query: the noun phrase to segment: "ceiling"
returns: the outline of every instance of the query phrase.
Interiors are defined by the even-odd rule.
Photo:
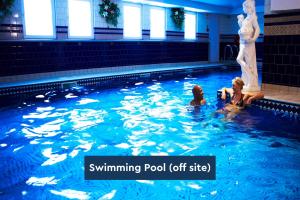
[[[207,4],[219,6],[232,8],[236,8],[241,7],[243,2],[245,1],[243,0],[191,0],[193,1]],[[264,4],[264,0],[256,0],[256,6],[263,6]]]
[[[146,4],[157,6],[168,7],[172,7],[176,6],[183,7],[187,10],[197,12],[213,13],[226,14],[237,14],[243,12],[242,9],[242,3],[246,0],[124,0],[122,1],[129,2],[130,2]],[[263,12],[264,10],[264,0],[256,0],[256,11],[259,12]]]

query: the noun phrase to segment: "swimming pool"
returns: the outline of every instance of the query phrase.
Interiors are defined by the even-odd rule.
[[[271,112],[261,110],[253,106],[247,109],[231,120],[224,120],[224,116],[214,112],[223,105],[216,97],[216,91],[223,86],[230,87],[232,78],[241,74],[239,70],[230,72],[219,72],[165,81],[153,81],[146,83],[137,81],[135,85],[103,90],[99,89],[82,89],[76,92],[67,91],[63,92],[49,91],[23,101],[19,104],[1,108],[0,113],[1,130],[0,135],[0,199],[98,199],[238,199],[297,199],[300,195],[299,183],[300,175],[300,152],[299,121],[292,117],[275,115]],[[217,162],[217,181],[153,181],[149,180],[139,181],[84,181],[83,158],[87,155],[215,155]],[[203,87],[207,105],[197,109],[187,106],[192,98],[191,88],[197,83]]]

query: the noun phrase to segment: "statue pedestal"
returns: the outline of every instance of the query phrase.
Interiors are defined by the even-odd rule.
[[[257,91],[245,91],[243,88],[242,92],[243,94],[253,96],[260,94],[265,94],[259,90]]]
[[[261,91],[261,88],[258,86],[250,87],[244,86],[243,90],[241,90],[245,93],[257,93]]]

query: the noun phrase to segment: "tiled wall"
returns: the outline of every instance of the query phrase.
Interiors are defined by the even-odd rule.
[[[265,32],[264,51],[263,74],[263,83],[291,86],[296,87],[300,87],[300,12],[295,13],[275,14],[265,16]]]
[[[150,17],[149,15],[151,6],[147,5],[141,5],[142,9],[142,40],[129,42],[123,41],[123,25],[122,8],[125,3],[120,0],[116,0],[121,10],[121,15],[119,18],[119,23],[117,27],[112,27],[107,25],[103,18],[99,16],[99,1],[93,1],[94,38],[89,41],[85,41],[77,42],[68,38],[68,8],[67,1],[55,1],[55,22],[56,38],[52,42],[42,41],[33,42],[24,40],[23,31],[23,21],[22,0],[16,0],[12,13],[13,15],[4,20],[0,27],[0,43],[1,49],[0,56],[1,76],[8,75],[33,73],[49,71],[85,68],[141,64],[147,64],[165,62],[209,61],[219,62],[219,53],[222,58],[223,44],[233,42],[233,38],[237,32],[237,28],[236,15],[225,15],[197,13],[197,37],[196,41],[188,42],[184,41],[184,31],[176,29],[170,17],[171,13],[171,9],[166,7],[166,40],[159,42],[154,40],[150,40]],[[228,41],[223,41],[223,34],[231,34]],[[8,40],[16,40],[16,42],[8,42]]]
[[[23,32],[23,21],[22,0],[16,0],[12,12],[12,16],[7,17],[2,23],[0,27],[0,76],[4,76],[24,74],[70,70],[116,66],[159,63],[181,62],[204,61],[208,61],[208,49],[209,41],[207,29],[207,14],[197,13],[197,39],[194,41],[184,41],[184,30],[177,30],[170,18],[171,12],[171,8],[166,8],[166,40],[162,41],[150,40],[150,5],[141,5],[142,11],[142,40],[123,40],[123,23],[122,8],[124,4],[122,0],[116,0],[119,6],[121,13],[117,27],[108,26],[103,18],[99,17],[99,5],[100,1],[93,0],[93,10],[94,38],[90,40],[75,41],[68,38],[68,8],[67,1],[55,1],[55,21],[56,39],[52,40],[30,40],[24,39]]]
[[[66,41],[52,41],[47,42],[31,41],[14,41],[10,42],[1,42],[0,49],[0,76],[37,73],[70,70],[107,67],[116,66],[147,64],[162,63],[183,62],[204,61],[208,61],[208,43],[194,42],[170,42],[124,41],[107,42],[101,41],[95,41],[91,42],[87,41],[78,42]]]

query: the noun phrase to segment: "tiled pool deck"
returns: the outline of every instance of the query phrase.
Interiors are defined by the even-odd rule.
[[[76,70],[70,71],[64,71],[44,73],[1,77],[0,82],[0,89],[12,87],[23,86],[28,85],[41,84],[55,82],[60,82],[91,78],[130,74],[153,72],[154,71],[165,71],[182,69],[209,68],[223,67],[227,64],[219,63],[195,62],[189,62],[187,63],[174,63],[158,64],[144,65],[128,66],[114,67],[94,69]],[[279,101],[292,103],[296,104],[300,104],[300,88],[296,88],[266,84],[262,84],[262,90],[265,95],[265,99],[275,100]]]
[[[267,84],[263,84],[262,86],[262,90],[264,94],[265,98],[265,99],[278,100],[280,101],[293,103],[300,104],[300,88],[296,87],[292,87],[277,85]]]

